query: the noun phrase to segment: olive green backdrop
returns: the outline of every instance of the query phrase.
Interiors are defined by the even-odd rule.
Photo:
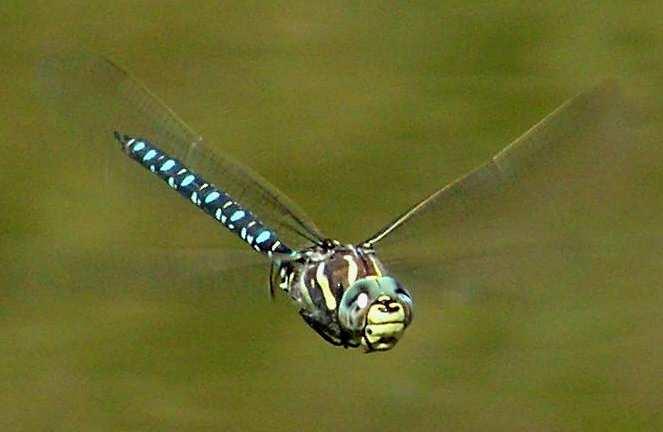
[[[599,238],[596,248],[564,255],[552,244],[547,252],[497,251],[522,256],[498,267],[466,264],[449,271],[449,285],[480,284],[489,294],[472,298],[438,294],[448,287],[410,287],[418,300],[415,323],[393,352],[369,356],[328,346],[309,330],[282,297],[270,304],[266,292],[267,269],[243,264],[243,255],[225,255],[210,247],[239,245],[228,234],[137,169],[108,166],[77,140],[35,93],[35,68],[44,54],[74,45],[109,56],[142,80],[217,148],[255,168],[307,210],[325,231],[345,241],[360,241],[421,197],[486,159],[569,97],[610,76],[619,79],[632,94],[647,100],[648,134],[659,144],[663,90],[663,8],[659,2],[338,2],[4,1],[0,18],[0,348],[0,430],[7,431],[417,430],[594,431],[659,430],[663,427],[662,241],[663,151],[647,145],[623,181],[630,186],[613,199],[633,204],[608,237]],[[100,171],[111,168],[111,181],[100,185]]]

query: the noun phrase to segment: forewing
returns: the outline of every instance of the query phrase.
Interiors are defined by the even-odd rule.
[[[236,201],[254,213],[262,222],[276,230],[283,242],[295,249],[322,240],[323,236],[310,219],[289,199],[259,175],[227,156],[211,150],[197,133],[193,132],[175,113],[126,72],[105,58],[85,53],[51,56],[44,64],[41,71],[41,78],[50,95],[54,97],[60,109],[71,114],[73,122],[84,123],[88,131],[72,139],[85,139],[90,136],[100,137],[114,150],[120,153],[120,147],[112,136],[115,131],[146,139],[164,151],[224,190]]]
[[[463,257],[498,255],[506,259],[520,251],[543,245],[563,244],[571,237],[589,236],[613,223],[620,206],[619,194],[629,157],[636,144],[631,129],[631,110],[615,83],[606,83],[569,100],[484,164],[421,201],[365,242],[366,246],[373,246],[392,269],[418,269],[434,279],[442,279],[449,268],[463,261]]]

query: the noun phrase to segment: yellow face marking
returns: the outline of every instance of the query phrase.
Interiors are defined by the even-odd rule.
[[[321,262],[317,267],[316,276],[316,280],[322,291],[325,301],[325,303],[328,309],[333,310],[337,308],[336,299],[332,292],[330,288],[329,282],[324,272],[325,267],[325,263]]]
[[[351,286],[356,280],[358,273],[358,269],[357,265],[352,257],[347,255],[343,257],[347,262],[348,264],[348,286]]]
[[[389,324],[368,325],[366,328],[366,334],[365,336],[369,343],[374,344],[378,342],[382,337],[389,338],[394,338],[399,339],[404,329],[404,323],[387,323]]]
[[[384,306],[380,304],[375,304],[369,308],[367,319],[367,324],[378,324],[393,323],[397,322],[401,323],[405,321],[405,312],[403,308],[400,304],[394,302],[389,305],[392,308],[397,309],[392,312],[388,312]]]

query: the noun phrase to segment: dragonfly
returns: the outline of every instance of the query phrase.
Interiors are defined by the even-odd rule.
[[[167,106],[127,72],[108,59],[94,55],[86,55],[73,66],[70,60],[55,60],[46,75],[68,104],[86,102],[91,110],[108,111],[107,128],[95,132],[114,142],[126,156],[165,183],[163,190],[171,189],[223,228],[239,238],[256,253],[266,258],[270,294],[280,291],[292,301],[306,324],[331,345],[348,348],[358,348],[367,353],[393,349],[413,321],[415,301],[408,285],[401,282],[415,272],[431,279],[433,285],[444,286],[442,267],[448,265],[448,249],[453,244],[489,244],[488,232],[506,233],[506,226],[525,229],[522,221],[536,222],[534,215],[552,201],[583,199],[582,191],[592,190],[611,169],[604,169],[622,153],[627,141],[623,132],[619,91],[614,83],[605,83],[568,100],[482,165],[421,199],[363,240],[352,243],[343,243],[323,233],[307,215],[282,192],[249,168],[214,150]]]

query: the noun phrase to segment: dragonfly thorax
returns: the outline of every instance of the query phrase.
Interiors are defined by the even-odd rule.
[[[330,343],[347,347],[363,347],[366,352],[389,349],[395,345],[412,318],[412,297],[397,281],[387,274],[387,270],[376,256],[373,250],[351,245],[343,245],[336,241],[327,240],[320,246],[315,246],[303,251],[299,259],[281,263],[274,273],[273,285],[277,284],[300,309],[300,314],[311,327]]]

